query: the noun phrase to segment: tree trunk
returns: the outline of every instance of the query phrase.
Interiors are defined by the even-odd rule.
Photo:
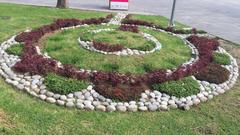
[[[55,7],[60,8],[67,8],[67,0],[57,0],[57,6]]]

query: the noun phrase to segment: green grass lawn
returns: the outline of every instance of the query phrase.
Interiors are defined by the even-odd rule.
[[[157,38],[162,45],[162,49],[153,53],[141,56],[123,56],[111,55],[111,56],[87,50],[80,46],[77,40],[80,35],[90,29],[105,28],[109,28],[106,26],[92,26],[88,27],[62,31],[49,37],[45,42],[44,51],[48,53],[51,57],[60,61],[65,64],[73,64],[80,68],[95,70],[102,70],[106,71],[106,65],[115,64],[119,65],[118,71],[125,73],[129,72],[134,73],[145,73],[144,65],[149,64],[147,65],[152,65],[152,70],[162,68],[167,69],[176,67],[190,59],[191,55],[190,54],[190,49],[184,43],[181,39],[173,36],[169,34],[148,29],[141,28],[142,31],[150,34]],[[105,33],[105,38],[111,41],[111,33]],[[126,36],[130,37],[134,35],[135,33],[123,32]],[[133,38],[129,40],[131,44],[137,44],[137,40]],[[120,42],[114,37],[111,42],[115,43]],[[127,41],[122,38],[121,42]],[[115,27],[117,26],[110,26],[110,28]]]
[[[176,110],[172,110],[168,112],[149,112],[143,113],[139,112],[135,113],[106,113],[93,111],[91,112],[65,108],[43,102],[13,88],[0,79],[0,135],[75,135],[92,134],[96,135],[111,134],[117,135],[142,134],[157,135],[162,134],[171,135],[180,134],[184,135],[205,134],[239,135],[240,131],[240,83],[238,82],[232,90],[223,95],[216,97],[211,102],[204,103],[197,107],[193,108],[189,111]],[[106,15],[105,13],[97,12],[88,12],[68,9],[64,10],[49,8],[14,5],[15,4],[0,4],[0,16],[8,16],[8,20],[4,17],[0,17],[0,26],[5,26],[0,28],[0,41],[3,41],[14,34],[23,30],[28,27],[37,27],[44,24],[49,23],[55,18],[68,17],[73,17],[82,18]],[[237,57],[240,51],[240,48],[229,44],[225,46]],[[153,16],[153,18],[159,18],[154,16]]]
[[[141,34],[137,33],[130,32],[126,31],[121,31],[116,29],[116,30],[108,32],[101,32],[94,34],[96,33],[88,33],[90,32],[82,33],[80,34],[81,40],[86,41],[93,41],[108,43],[112,45],[120,44],[127,48],[140,50],[145,51],[149,51],[155,48],[155,43],[151,41],[145,39]]]

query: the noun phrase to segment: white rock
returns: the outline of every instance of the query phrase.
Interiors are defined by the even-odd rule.
[[[168,111],[168,107],[165,105],[161,105],[160,104],[159,109],[163,111]]]
[[[65,102],[61,100],[57,100],[57,104],[61,106],[64,106],[65,104]]]
[[[130,101],[129,104],[131,105],[135,105],[136,103],[136,101]]]
[[[79,109],[83,109],[84,108],[84,104],[78,102],[76,105],[77,108]]]
[[[142,92],[141,97],[146,99],[147,98],[148,98],[147,94],[143,93]]]
[[[194,105],[198,105],[201,101],[197,98],[195,98],[194,100],[193,98],[193,103]]]
[[[107,110],[108,112],[112,112],[116,111],[116,110],[115,106],[111,105],[109,105],[108,107],[107,105]]]
[[[101,104],[99,101],[93,101],[92,105],[93,104],[95,106],[97,106]]]
[[[170,104],[169,107],[173,109],[175,109],[179,107],[175,104]]]
[[[94,110],[94,106],[90,104],[85,104],[85,107],[83,107],[87,110]]]
[[[184,110],[190,110],[190,106],[188,105],[186,105],[182,108],[184,108]]]
[[[219,89],[215,92],[219,92],[217,93],[221,94],[225,93],[225,90],[221,89]]]
[[[56,101],[57,100],[51,97],[47,97],[46,100],[47,102],[51,103],[55,103]]]
[[[171,105],[175,104],[175,101],[173,100],[169,100],[168,103],[169,104]]]
[[[73,98],[75,96],[71,93],[66,96],[69,98]]]
[[[92,90],[93,88],[92,84],[91,86],[90,84],[87,88],[87,90]]]
[[[150,111],[156,111],[158,108],[158,106],[154,104],[149,104],[148,107]]]
[[[145,106],[140,106],[139,109],[141,111],[147,111],[149,109]]]
[[[198,96],[196,97],[201,98],[205,96],[201,93],[200,93],[196,95]]]
[[[181,98],[180,101],[182,102],[186,102],[187,101],[186,98]]]
[[[39,95],[39,97],[41,100],[45,100],[46,99],[46,95]]]
[[[167,101],[163,101],[162,100],[161,105],[166,105],[167,107],[168,103]]]
[[[122,112],[126,112],[127,109],[126,106],[122,105],[118,105],[117,108],[118,111]]]
[[[91,101],[85,100],[84,103],[86,105],[91,105],[92,102]]]
[[[24,89],[24,85],[20,84],[19,83],[16,87],[20,90],[23,90]]]
[[[199,98],[202,102],[206,102],[208,99],[206,97],[203,97]]]
[[[50,91],[46,92],[46,95],[49,97],[51,97],[55,94],[52,92],[48,92]]]
[[[106,107],[102,105],[98,105],[96,108],[96,110],[105,112],[106,111]]]
[[[155,94],[153,93],[151,93],[149,94],[151,98],[155,98]]]
[[[212,99],[213,97],[213,95],[208,95],[208,99]]]
[[[70,108],[74,107],[74,103],[72,102],[67,102],[66,105],[66,107]]]
[[[53,98],[58,99],[59,99],[61,95],[59,94],[55,94],[54,93]]]
[[[132,112],[136,112],[138,109],[137,105],[133,104],[130,104],[128,107],[128,111]]]
[[[60,98],[60,99],[65,101],[66,99],[67,101],[67,97],[65,95],[61,95]]]

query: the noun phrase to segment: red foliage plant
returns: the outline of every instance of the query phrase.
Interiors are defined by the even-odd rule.
[[[75,26],[85,24],[97,24],[106,23],[110,21],[110,19],[114,16],[111,14],[103,18],[104,17],[98,18],[92,18],[83,20],[73,19],[57,19],[56,21],[49,25],[45,25],[37,29],[33,30],[29,32],[24,32],[18,35],[15,39],[15,40],[19,42],[34,41],[38,41],[44,34],[52,32],[60,29],[61,28]]]
[[[196,28],[195,28],[188,30],[179,29],[175,29],[172,27],[167,27],[167,28],[160,25],[157,25],[153,23],[141,20],[131,19],[131,15],[127,15],[123,21],[122,20],[122,24],[136,25],[140,25],[150,27],[156,27],[154,28],[165,30],[165,31],[170,32],[177,34],[190,34],[205,33],[204,31],[197,31]]]
[[[128,25],[121,25],[119,28],[119,30],[124,31],[128,31],[136,33],[140,32],[139,31],[138,26]]]
[[[119,44],[114,45],[106,43],[94,41],[93,42],[94,49],[95,47],[98,51],[99,50],[107,52],[111,52],[122,51],[124,48],[124,46]]]
[[[57,62],[51,59],[45,58],[43,56],[39,55],[30,55],[32,56],[23,57],[21,61],[16,63],[14,66],[14,70],[17,70],[15,71],[23,73],[30,72],[32,74],[39,74],[43,75],[49,72],[54,72],[56,71],[58,67],[57,66]]]

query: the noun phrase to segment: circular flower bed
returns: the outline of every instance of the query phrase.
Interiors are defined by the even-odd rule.
[[[189,107],[211,99],[215,96],[224,92],[232,87],[236,81],[238,76],[238,67],[236,61],[233,57],[220,47],[217,40],[197,35],[191,35],[186,38],[184,34],[196,34],[197,30],[193,29],[189,32],[183,31],[179,31],[157,27],[154,24],[141,21],[132,20],[125,14],[120,13],[112,19],[112,14],[104,18],[80,20],[74,19],[60,19],[49,25],[46,25],[34,30],[24,32],[2,43],[0,47],[1,65],[0,74],[5,77],[7,82],[15,86],[20,90],[24,90],[33,95],[45,101],[63,106],[72,107],[76,107],[80,109],[107,111],[111,112],[116,110],[121,112],[130,111],[145,111],[168,110],[171,108],[180,108],[189,109]],[[136,25],[141,25],[148,29],[152,29],[156,31],[169,33],[182,39],[192,50],[193,58],[174,69],[159,69],[147,72],[141,75],[132,73],[125,74],[116,72],[96,71],[87,70],[83,69],[79,70],[72,65],[64,65],[46,55],[41,54],[39,47],[39,41],[45,34],[64,29],[77,28],[91,24],[98,25],[106,25],[106,23],[110,24],[119,25],[119,30],[128,31],[136,33],[140,32]],[[228,73],[219,81],[210,81],[219,76],[219,73],[210,73],[214,52],[219,52],[228,55],[230,59],[230,65],[216,66],[220,70]],[[117,54],[122,55],[123,47],[117,46],[117,49],[109,47],[109,45],[104,43],[87,43],[79,40],[80,44],[91,51],[97,51],[106,54],[115,54],[115,51],[121,51]],[[4,51],[13,45],[23,43],[23,53],[20,57],[8,54]],[[160,42],[151,35],[143,33],[143,36],[153,41],[156,45],[153,52],[161,48]],[[128,53],[125,55],[137,54],[132,50],[127,47]],[[67,84],[62,86],[64,82],[62,77],[67,77]],[[61,89],[61,93],[53,93],[56,89]],[[194,91],[189,92],[191,95],[185,94],[194,87]],[[91,84],[85,89],[79,90],[88,84]],[[51,93],[47,87],[50,87],[54,89]],[[205,74],[213,74],[210,78]],[[120,25],[122,19],[125,25]],[[75,89],[70,93],[68,93],[70,89]],[[142,52],[138,51],[139,55]],[[196,75],[197,79],[193,76]],[[51,76],[47,76],[51,73]]]

